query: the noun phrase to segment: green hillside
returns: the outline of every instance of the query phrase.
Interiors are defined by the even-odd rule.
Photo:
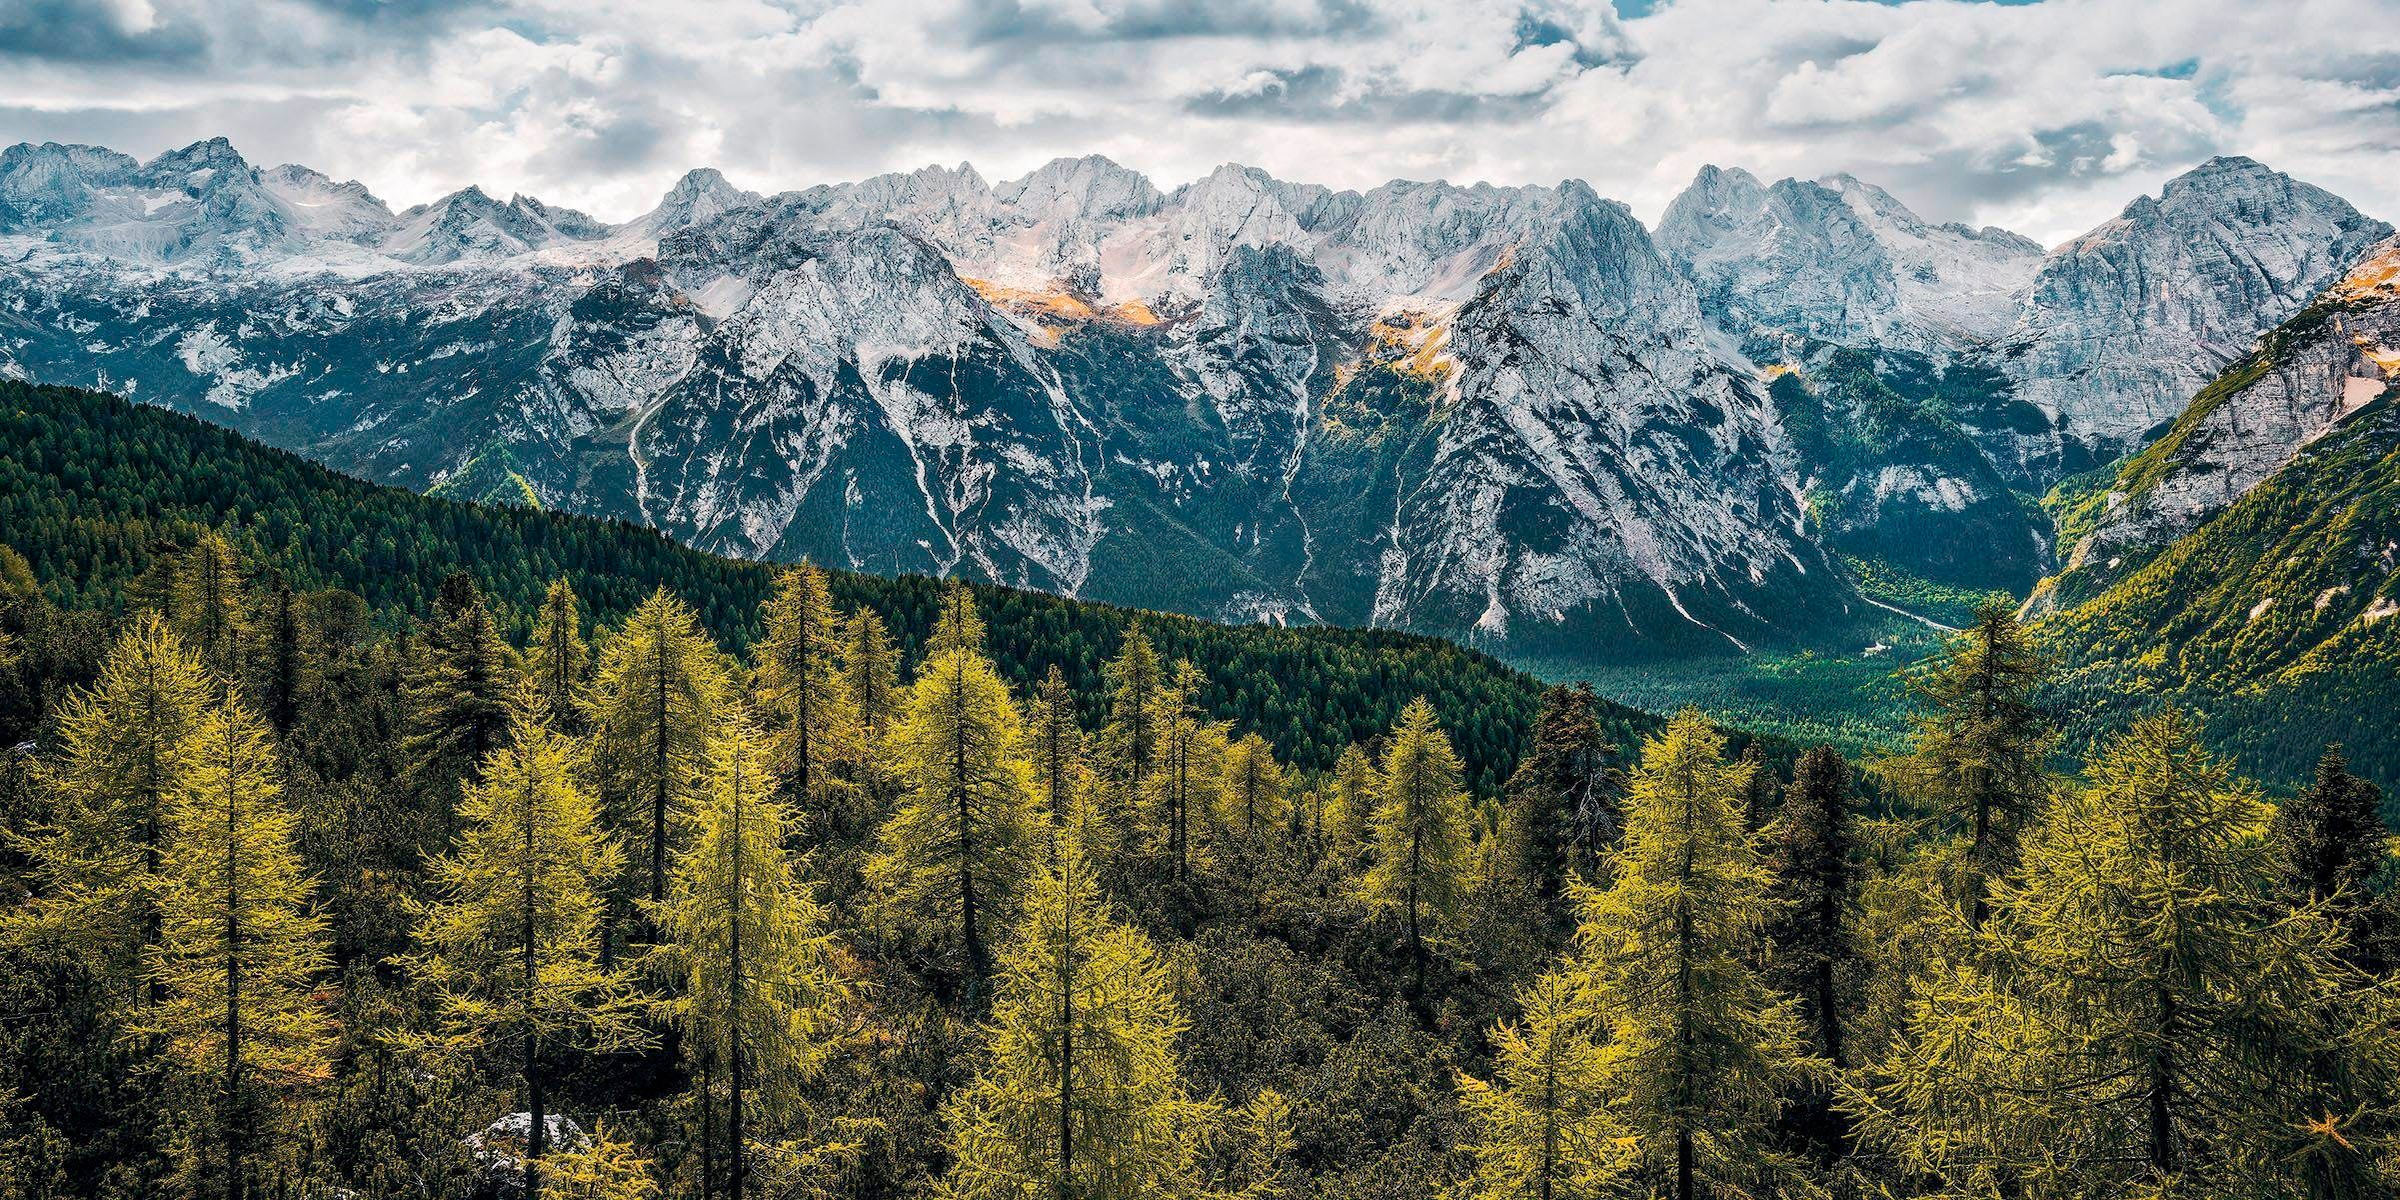
[[[51,597],[66,607],[112,609],[159,549],[187,543],[203,527],[223,527],[250,554],[304,586],[357,591],[376,611],[427,612],[444,576],[463,570],[482,583],[521,634],[550,579],[568,578],[598,625],[612,625],[661,585],[686,598],[718,637],[737,650],[754,639],[771,569],[689,550],[640,525],[512,507],[479,507],[358,481],[202,421],[98,393],[0,381],[0,541],[22,553]],[[1100,665],[1116,652],[1124,626],[1138,618],[1168,658],[1189,658],[1210,677],[1204,702],[1219,716],[1267,737],[1285,759],[1310,770],[1328,766],[1343,746],[1388,729],[1410,696],[1430,698],[1480,789],[1490,793],[1523,751],[1541,684],[1490,657],[1438,639],[1385,631],[1222,626],[1192,619],[979,585],[997,660],[1020,689],[1058,663],[1080,697],[1100,695]],[[868,604],[885,614],[910,655],[932,626],[938,583],[927,578],[835,574],[835,600],[846,607]],[[1603,717],[1620,744],[1656,723],[1642,713],[1611,705]]]
[[[2131,575],[2037,626],[2060,659],[2059,704],[2081,741],[2120,725],[2134,713],[2174,702],[2207,712],[2211,738],[2256,774],[2278,781],[2300,780],[2328,740],[2347,744],[2355,770],[2390,787],[2400,781],[2400,744],[2395,738],[2394,698],[2400,695],[2400,619],[2400,545],[2400,412],[2388,397],[2369,406],[2219,516],[2168,546]]]

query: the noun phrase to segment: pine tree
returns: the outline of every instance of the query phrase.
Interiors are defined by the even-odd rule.
[[[1595,715],[1596,698],[1587,684],[1574,687],[1553,686],[1543,693],[1533,747],[1511,776],[1506,788],[1509,844],[1515,873],[1547,904],[1563,908],[1579,851],[1587,872],[1613,846],[1622,823],[1615,799],[1606,786],[1607,748]]]
[[[1137,791],[1146,784],[1154,761],[1162,714],[1168,711],[1167,697],[1172,682],[1152,642],[1138,623],[1127,626],[1118,656],[1103,669],[1109,690],[1109,709],[1100,734],[1101,754],[1113,779],[1127,791]]]
[[[309,907],[310,882],[294,849],[295,816],[285,809],[268,731],[236,701],[228,698],[211,706],[181,743],[166,814],[167,846],[157,878],[162,931],[150,959],[160,997],[141,1014],[143,1030],[163,1039],[168,1056],[213,1093],[212,1124],[190,1173],[215,1180],[228,1200],[238,1200],[248,1192],[255,1139],[274,1114],[266,1099],[274,1092],[326,1079],[333,1027],[314,990],[330,968],[328,923]]]
[[[1988,914],[1988,884],[2012,869],[2021,832],[2048,794],[2047,760],[2057,736],[2033,697],[2048,670],[2009,602],[1996,599],[1978,608],[1974,622],[1930,669],[1911,680],[1915,694],[1930,711],[1914,719],[1913,745],[1906,755],[1884,763],[1885,770],[1909,796],[1932,806],[1939,820],[1964,834],[1965,846],[1959,884],[1970,926],[1979,926]]]
[[[1285,772],[1265,740],[1253,732],[1230,744],[1225,753],[1219,824],[1238,831],[1241,838],[1255,847],[1272,835],[1288,828],[1292,816]]]
[[[407,730],[401,745],[409,780],[422,804],[445,817],[455,806],[460,790],[507,737],[511,697],[521,673],[481,590],[465,574],[453,573],[443,580],[433,619],[425,626],[421,656],[405,683]],[[442,818],[433,827],[446,837],[452,823]]]
[[[1459,1194],[1466,1200],[1573,1200],[1610,1194],[1633,1163],[1625,1131],[1609,1108],[1616,1093],[1602,1036],[1605,1026],[1571,974],[1548,973],[1518,995],[1521,1018],[1501,1025],[1495,1035],[1494,1078],[1489,1083],[1461,1074],[1458,1093],[1470,1127],[1466,1143],[1475,1160],[1475,1171]]]
[[[547,587],[524,658],[526,675],[542,698],[553,724],[566,733],[580,732],[582,691],[591,669],[591,652],[583,633],[579,598],[564,577],[552,581]]]
[[[750,1107],[753,1095],[770,1118],[788,1116],[800,1104],[800,1088],[819,1071],[844,990],[832,967],[823,916],[786,849],[791,815],[778,799],[768,743],[738,718],[725,723],[712,745],[708,773],[693,813],[691,843],[676,859],[668,899],[659,909],[658,924],[665,938],[656,963],[677,983],[671,1011],[685,1034],[680,1045],[697,1078],[714,1079],[723,1068],[726,1119],[722,1145],[702,1147],[703,1176],[717,1160],[726,1163],[724,1192],[738,1200],[748,1192]],[[703,1178],[702,1194],[715,1194],[714,1180]],[[697,1100],[706,1108],[716,1100],[704,1090]]]
[[[591,730],[590,768],[613,827],[631,832],[647,898],[654,903],[664,899],[668,864],[678,815],[686,808],[705,769],[710,737],[728,699],[728,681],[721,653],[682,601],[661,588],[636,609],[603,647],[594,684],[588,689],[584,716]]]
[[[420,1045],[447,1058],[480,1054],[517,1063],[531,1125],[525,1164],[525,1193],[538,1197],[547,1135],[544,1057],[567,1047],[613,1049],[637,1046],[645,1039],[626,979],[602,967],[602,888],[622,870],[624,852],[604,830],[598,805],[572,779],[572,744],[546,725],[538,693],[528,684],[519,690],[506,743],[494,751],[461,803],[462,832],[453,851],[433,865],[435,899],[421,910],[414,952],[402,961],[436,996],[438,1027]]]
[[[1080,845],[1088,821],[1075,821],[1053,834],[1054,849],[1030,888],[1024,916],[999,975],[985,1064],[972,1084],[953,1099],[946,1112],[953,1163],[943,1194],[965,1200],[1042,1197],[1082,1200],[1170,1200],[1207,1194],[1199,1156],[1219,1116],[1213,1105],[1189,1097],[1174,1045],[1185,1028],[1166,965],[1146,936],[1112,919]]]
[[[1058,665],[1051,665],[1037,693],[1028,716],[1028,747],[1032,762],[1037,795],[1053,826],[1063,824],[1087,792],[1084,738],[1077,720],[1076,701]]]
[[[1747,768],[1724,761],[1724,741],[1696,711],[1686,709],[1646,744],[1629,789],[1625,835],[1606,890],[1590,894],[1577,935],[1575,962],[1607,1023],[1609,1078],[1642,1177],[1656,1181],[1651,1192],[1681,1199],[1769,1195],[1792,1166],[1774,1150],[1769,1134],[1784,1091],[1811,1069],[1790,1004],[1771,991],[1753,966],[1761,926],[1768,914],[1767,880],[1750,845],[1741,799]]]
[[[208,714],[216,692],[199,660],[154,612],[137,615],[109,652],[92,687],[69,697],[57,712],[57,754],[36,769],[36,785],[51,798],[51,819],[36,830],[28,848],[40,890],[13,923],[16,933],[57,941],[131,1000],[143,968],[142,955],[161,935],[156,889],[166,852],[169,808],[180,785],[180,748]]]
[[[756,647],[756,683],[762,708],[773,717],[768,730],[775,762],[795,797],[814,805],[834,782],[834,765],[857,754],[856,708],[844,692],[840,664],[842,620],[835,608],[823,570],[805,562],[779,573],[765,613],[766,638]]]
[[[2383,909],[2373,881],[2387,858],[2385,844],[2389,834],[2381,819],[2382,795],[2375,785],[2349,772],[2346,756],[2339,745],[2328,748],[2318,763],[2314,783],[2281,807],[2273,824],[2285,894],[2292,902],[2322,904],[2340,920],[2350,945],[2352,960],[2372,971],[2381,964],[2377,948]]]
[[[289,735],[297,722],[306,669],[300,598],[279,575],[266,586],[259,623],[261,648],[253,667],[255,678],[251,693],[259,698],[266,717],[278,735]]]
[[[169,620],[176,634],[199,655],[205,667],[228,680],[245,678],[244,661],[250,625],[245,564],[227,540],[214,530],[203,530],[190,548],[174,561],[167,594]]]
[[[1437,723],[1432,706],[1421,697],[1409,702],[1394,728],[1377,780],[1378,805],[1374,823],[1375,860],[1361,881],[1362,896],[1373,911],[1402,913],[1413,974],[1413,995],[1423,997],[1429,957],[1427,926],[1447,922],[1472,885],[1467,800],[1461,786],[1463,767]]]
[[[977,650],[950,649],[924,663],[908,693],[904,714],[887,739],[887,756],[905,791],[900,809],[880,830],[878,852],[868,861],[867,878],[887,910],[919,931],[939,931],[940,940],[955,948],[971,1005],[979,999],[993,967],[988,943],[995,921],[1005,928],[1027,871],[1039,828],[1030,772],[1021,756],[1023,731],[1017,710],[992,663]]]
[[[1842,1025],[1845,979],[1860,959],[1854,936],[1858,912],[1860,879],[1849,767],[1831,746],[1818,746],[1803,753],[1768,835],[1771,915],[1766,930],[1773,952],[1769,978],[1782,991],[1798,1000],[1798,1013],[1811,1036],[1814,1052],[1839,1066],[1847,1064]]]
[[[2320,905],[2293,910],[2271,894],[2276,870],[2265,804],[2201,747],[2198,725],[2181,712],[2144,716],[2085,765],[2086,787],[2068,790],[2025,839],[2021,874],[1994,890],[1983,965],[1961,966],[1916,1000],[1905,1040],[1876,1070],[1881,1083],[1863,1105],[1868,1130],[1908,1168],[1954,1187],[2003,1187],[2029,1195],[2335,1195],[2334,1181],[2378,1178],[2373,1148],[2392,1132],[2387,1108],[2400,1075],[2400,1031],[2392,998],[2341,960],[2342,937]],[[2384,1177],[2360,1195],[2399,1183]]]
[[[879,746],[901,710],[902,694],[898,680],[898,652],[894,649],[882,615],[862,606],[845,624],[842,631],[840,669],[843,693],[854,704],[862,744],[867,747]]]

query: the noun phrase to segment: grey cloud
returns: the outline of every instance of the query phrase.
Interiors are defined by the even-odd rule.
[[[1275,82],[1236,94],[1222,91],[1186,99],[1183,109],[1195,115],[1223,118],[1254,118],[1280,122],[1399,122],[1403,123],[1520,122],[1537,117],[1548,102],[1542,94],[1492,96],[1461,92],[1388,87],[1374,82],[1353,94],[1345,94],[1346,72],[1336,67],[1317,65],[1294,70],[1270,72]]]
[[[122,62],[152,64],[197,62],[208,55],[209,39],[205,28],[181,14],[168,14],[145,30],[128,29],[115,12],[87,0],[0,0],[0,59],[46,60],[102,66]]]

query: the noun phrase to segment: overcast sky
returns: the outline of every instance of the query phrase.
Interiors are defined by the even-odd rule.
[[[2006,225],[2050,244],[2087,228],[2211,153],[2243,153],[2342,194],[2373,215],[2400,220],[2400,0],[1969,3],[1782,0],[1139,0],[0,0],[0,139],[100,143],[142,156],[220,133],[260,164],[295,161],[365,183],[397,209],[475,182],[498,196],[520,191],[617,221],[644,211],[688,167],[717,166],[742,187],[770,191],[962,160],[998,181],[1056,156],[1104,153],[1170,187],[1230,160],[1290,178],[1360,188],[1398,177],[1517,183],[1583,178],[1652,221],[1701,164],[1741,165],[1769,179],[1846,171],[1888,187],[1929,218]]]

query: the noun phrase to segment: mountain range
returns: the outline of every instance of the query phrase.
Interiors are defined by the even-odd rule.
[[[1704,169],[1653,230],[1582,182],[1515,188],[1406,182],[1342,192],[1232,165],[1170,191],[1102,157],[1061,160],[997,185],[961,165],[760,197],[695,170],[643,217],[621,224],[472,188],[396,214],[364,188],[296,166],[257,168],[219,139],[142,161],[95,147],[23,144],[0,153],[0,375],[100,388],[196,413],[354,474],[428,491],[626,518],[706,550],[887,573],[932,572],[1221,619],[1380,625],[1459,637],[1523,660],[1594,662],[1743,649],[1847,626],[1894,602],[1867,579],[2019,590],[2126,531],[2190,532],[2181,482],[2104,513],[2035,495],[2088,497],[2098,475],[2181,448],[2224,500],[2278,468],[2317,420],[2259,439],[2188,427],[2187,402],[2346,277],[2392,230],[2332,195],[2240,157],[2208,161],[2054,251],[2006,231],[1927,222],[1884,190],[1846,176],[1765,184],[1742,170]]]

